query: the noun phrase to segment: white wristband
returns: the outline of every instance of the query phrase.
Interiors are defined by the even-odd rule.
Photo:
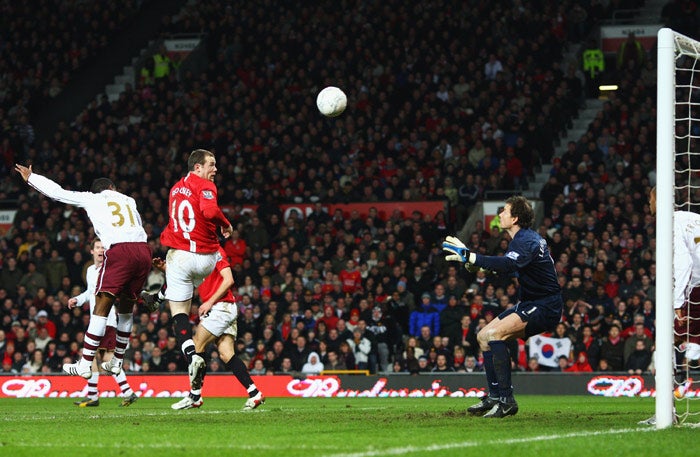
[[[471,251],[468,258],[468,262],[472,264],[474,264],[476,260],[476,254],[472,252]]]

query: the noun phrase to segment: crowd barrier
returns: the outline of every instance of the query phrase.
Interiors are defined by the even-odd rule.
[[[429,397],[482,397],[485,393],[485,376],[481,373],[454,373],[440,374],[429,373],[411,376],[398,374],[364,376],[350,375],[334,375],[295,377],[286,375],[264,376],[253,376],[254,383],[269,397]],[[620,373],[514,373],[513,380],[518,395],[589,395],[613,397],[630,396],[654,397],[654,380],[652,376],[631,376]],[[58,398],[77,398],[86,396],[86,381],[79,377],[64,375],[30,376],[5,376],[0,376],[0,397],[28,398],[33,397]],[[188,393],[188,376],[183,374],[129,375],[129,382],[133,389],[143,397],[182,397]],[[211,397],[246,397],[247,393],[232,374],[208,374],[203,389],[203,395]],[[99,382],[100,395],[104,397],[115,397],[120,391],[112,376],[102,375]],[[691,397],[700,397],[700,390],[691,390],[685,394]]]

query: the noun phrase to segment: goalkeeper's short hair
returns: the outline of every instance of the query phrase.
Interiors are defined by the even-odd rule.
[[[528,228],[531,226],[534,219],[534,211],[529,201],[524,196],[514,196],[507,199],[505,203],[510,205],[510,213],[512,217],[517,217],[518,219],[517,225],[518,225],[522,228]]]

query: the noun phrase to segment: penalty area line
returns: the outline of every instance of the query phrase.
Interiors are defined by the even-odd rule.
[[[572,438],[583,437],[591,437],[604,435],[623,434],[630,433],[655,431],[656,429],[652,427],[645,427],[643,428],[628,428],[615,430],[574,432],[565,434],[546,435],[491,441],[487,443],[476,441],[469,441],[429,445],[425,446],[407,446],[383,449],[372,449],[361,452],[327,454],[322,457],[369,457],[389,455],[400,455],[424,452],[436,452],[448,450],[474,447],[484,445],[500,445],[519,444]]]

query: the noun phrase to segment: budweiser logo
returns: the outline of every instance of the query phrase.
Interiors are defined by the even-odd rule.
[[[635,376],[596,376],[588,382],[587,389],[590,394],[598,396],[617,397],[625,396],[630,397],[639,395],[646,396],[650,396],[651,392],[644,389],[644,381],[641,377]]]
[[[386,388],[388,382],[387,378],[379,378],[373,386],[368,389],[342,389],[340,379],[333,377],[310,377],[306,379],[293,379],[287,385],[288,394],[298,397],[339,397],[344,398],[355,397],[479,397],[485,395],[484,390],[480,388],[472,388],[468,389],[460,388],[453,392],[447,387],[442,385],[441,380],[434,380],[429,389],[416,389],[400,388],[396,389]]]

